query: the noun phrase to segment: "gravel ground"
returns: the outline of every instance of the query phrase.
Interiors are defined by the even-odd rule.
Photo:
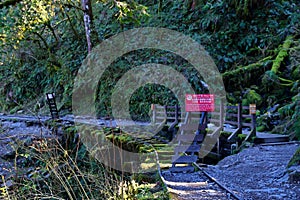
[[[229,194],[228,194],[215,183],[208,180],[208,178],[200,171],[192,173],[172,173],[165,171],[161,173],[165,179],[166,183],[168,187],[168,190],[171,194],[173,200],[203,200],[207,199],[212,200],[212,199],[225,200],[232,199]]]
[[[54,137],[50,133],[50,131],[44,127],[34,126],[29,126],[24,122],[17,122],[1,121],[0,138],[0,185],[1,187],[2,180],[1,176],[4,176],[5,179],[8,179],[15,174],[14,165],[15,151],[20,145],[24,144],[29,143],[35,138],[41,138],[41,132],[43,137]]]
[[[289,178],[286,167],[289,161],[299,146],[296,144],[290,144],[288,145],[266,146],[256,146],[244,150],[238,154],[230,156],[222,160],[215,166],[209,166],[205,171],[209,173],[227,187],[236,192],[236,194],[246,199],[261,200],[277,199],[296,200],[300,199],[300,183],[296,184],[289,183]]]
[[[245,199],[262,200],[277,199],[296,200],[300,199],[300,183],[290,183],[286,167],[289,161],[295,152],[299,145],[295,144],[288,145],[268,146],[257,146],[246,149],[238,154],[230,156],[222,160],[215,166],[209,166],[204,170],[218,180],[228,188],[236,192],[237,195]],[[199,172],[184,174],[172,174],[164,172],[164,176],[168,183],[171,192],[177,195],[172,199],[188,200],[195,199],[230,199],[229,195],[224,192],[215,184],[210,182]],[[3,175],[6,177],[13,173],[13,163],[14,151],[12,146],[14,146],[17,138],[23,142],[34,137],[40,137],[40,133],[48,135],[50,131],[36,126],[28,126],[24,123],[20,123],[2,122],[2,130],[0,134],[0,176]]]

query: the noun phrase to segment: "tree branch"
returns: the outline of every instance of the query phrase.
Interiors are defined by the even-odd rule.
[[[0,9],[1,9],[5,7],[12,5],[14,5],[22,1],[23,0],[7,0],[5,1],[0,3]]]

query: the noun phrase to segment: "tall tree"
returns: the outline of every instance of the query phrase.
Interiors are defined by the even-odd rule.
[[[84,12],[84,21],[86,37],[88,48],[88,53],[90,53],[92,49],[91,34],[91,28],[93,17],[92,11],[91,0],[82,0],[82,5]]]

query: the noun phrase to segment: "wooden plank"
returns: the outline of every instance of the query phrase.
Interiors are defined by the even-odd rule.
[[[177,118],[173,117],[170,117],[166,116],[168,117],[164,117],[160,116],[162,117],[159,116],[155,118],[157,119],[155,120],[159,120],[163,119],[164,120],[165,119],[170,120],[174,120]]]
[[[236,113],[226,113],[226,117],[238,117],[238,114]]]
[[[174,148],[174,152],[177,153],[195,153],[200,151],[200,145],[179,145],[181,146],[177,146]]]
[[[238,125],[238,122],[226,120],[225,121],[224,123],[234,125]]]
[[[176,167],[172,167],[168,170],[173,173],[188,172],[194,172],[195,168],[192,166],[174,166]]]
[[[172,164],[192,164],[192,163],[197,161],[198,157],[195,155],[185,155],[183,156],[173,156],[172,159]]]
[[[171,116],[173,117],[168,116],[167,119],[171,120],[175,120],[177,118],[175,117]]]
[[[166,112],[162,111],[156,111],[157,114],[166,114]]]
[[[203,134],[195,135],[197,134],[181,134],[183,135],[178,135],[177,138],[178,141],[185,142],[202,142],[204,138]]]
[[[176,112],[174,111],[167,111],[167,114],[174,114],[175,116]],[[179,116],[181,113],[180,111],[177,112]]]
[[[226,109],[237,109],[239,107],[237,106],[225,106]]]
[[[192,131],[200,130],[204,130],[206,129],[206,125],[205,124],[201,125],[194,123],[192,124],[182,124],[180,128],[181,131],[187,131],[194,130]]]
[[[220,123],[220,119],[215,119],[211,118],[207,120],[210,122],[215,122]]]
[[[202,112],[200,111],[196,111],[194,112],[190,112],[191,115],[202,115]]]
[[[222,113],[218,112],[210,112],[211,115],[216,115],[218,116]]]
[[[233,133],[232,131],[232,134],[228,137],[227,141],[229,142],[233,142],[237,136],[238,134],[242,133],[242,132],[241,128],[236,129]]]
[[[164,106],[153,104],[155,105],[155,109],[163,109],[164,107]]]
[[[260,144],[261,143],[272,143],[283,142],[287,142],[289,141],[289,137],[288,136],[286,137],[282,137],[266,138],[255,138],[254,143]]]
[[[245,127],[250,127],[251,129],[252,125],[251,123],[242,123],[242,126]]]
[[[242,114],[242,117],[245,118],[251,118],[251,115],[247,114]]]
[[[166,119],[168,117],[157,116],[156,119]]]

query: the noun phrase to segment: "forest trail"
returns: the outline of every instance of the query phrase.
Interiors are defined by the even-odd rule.
[[[290,184],[286,166],[298,147],[300,146],[298,142],[294,144],[278,145],[258,145],[245,149],[241,152],[235,155],[229,156],[224,159],[214,166],[210,166],[202,169],[227,187],[236,193],[235,194],[245,199],[300,199],[300,184]],[[13,165],[14,150],[12,147],[17,138],[25,142],[34,138],[39,138],[43,132],[43,137],[51,137],[50,130],[44,127],[38,126],[27,122],[34,119],[35,117],[23,116],[21,122],[17,121],[2,120],[2,130],[0,136],[0,174],[7,178],[14,174]],[[231,199],[230,195],[218,188],[216,184],[208,182],[201,177],[198,172],[180,175],[180,173],[171,176],[167,171],[162,172],[168,182],[176,185],[170,192],[175,193],[176,199],[202,199],[206,196],[207,198],[214,196],[220,199]],[[1,116],[1,118],[5,117],[11,118],[11,116]],[[98,123],[104,123],[103,121]]]

